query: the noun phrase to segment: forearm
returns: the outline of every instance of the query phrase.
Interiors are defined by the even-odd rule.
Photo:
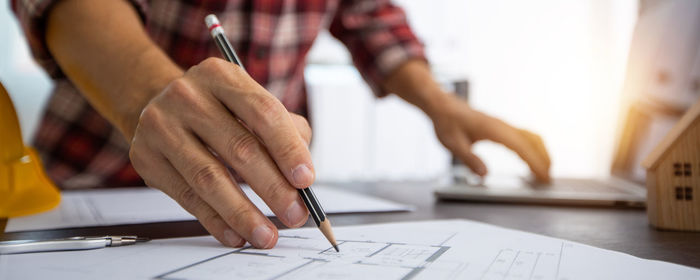
[[[440,111],[443,105],[449,97],[434,79],[427,64],[421,60],[410,60],[402,65],[390,75],[382,85],[386,91],[393,93],[410,103],[418,107],[428,115],[432,117],[435,113]]]
[[[144,106],[172,80],[182,75],[182,70],[169,59],[149,38],[134,8],[125,1],[64,0],[57,3],[48,16],[46,38],[49,49],[63,71],[95,108],[105,117],[123,132],[126,138],[130,140],[133,135],[140,113]]]

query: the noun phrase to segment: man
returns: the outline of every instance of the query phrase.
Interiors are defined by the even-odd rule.
[[[528,164],[538,180],[548,180],[549,159],[541,138],[471,109],[467,104],[442,91],[431,75],[420,44],[408,26],[403,11],[386,0],[291,0],[287,1],[241,0],[222,1],[122,0],[101,1],[87,0],[13,0],[13,7],[25,30],[35,57],[57,82],[35,142],[44,156],[50,176],[65,188],[89,185],[113,186],[145,183],[166,193],[197,218],[206,229],[223,244],[240,247],[247,241],[257,248],[270,248],[277,242],[277,229],[244,195],[227,169],[226,164],[252,187],[287,227],[298,227],[306,222],[308,213],[294,188],[306,188],[314,182],[314,171],[308,147],[312,132],[306,120],[306,98],[303,80],[304,58],[318,33],[325,26],[348,47],[358,68],[378,96],[394,93],[423,110],[432,119],[440,141],[476,173],[483,176],[487,171],[482,161],[470,151],[471,142],[487,139],[502,143],[519,154]],[[209,13],[217,14],[248,71],[218,58],[218,54],[202,20]]]

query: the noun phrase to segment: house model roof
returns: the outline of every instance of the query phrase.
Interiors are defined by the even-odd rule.
[[[693,123],[700,122],[700,100],[697,101],[681,118],[673,127],[666,136],[645,159],[642,163],[642,166],[648,169],[656,168],[663,157],[669,150],[682,136]]]

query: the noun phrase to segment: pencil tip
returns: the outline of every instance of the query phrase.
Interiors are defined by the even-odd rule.
[[[339,252],[339,249],[337,245],[333,245],[334,248],[336,252]]]

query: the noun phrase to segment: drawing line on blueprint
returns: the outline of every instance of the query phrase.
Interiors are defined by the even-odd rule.
[[[263,273],[271,273],[266,276],[256,275],[266,279],[274,279],[283,278],[297,273],[301,270],[323,272],[327,265],[351,267],[366,266],[378,267],[380,269],[394,270],[393,276],[401,276],[400,279],[410,279],[414,277],[435,261],[450,248],[449,246],[370,241],[366,240],[339,240],[339,245],[344,253],[336,253],[326,245],[317,252],[301,251],[296,255],[290,252],[293,248],[282,249],[268,253],[253,248],[249,246],[219,255],[169,271],[155,277],[157,279],[186,279],[187,272],[194,269],[207,270],[208,272],[225,270],[230,273],[253,273],[249,271],[232,271],[237,268],[224,268],[211,263],[227,257],[236,257],[233,255],[246,255],[260,257],[264,259],[251,260],[246,264],[239,264],[239,266],[254,266],[253,270],[259,267],[269,266],[280,269],[279,271],[259,270]],[[280,239],[290,239],[305,240],[309,242],[319,242],[319,240],[300,237],[280,236]],[[266,261],[265,258],[273,258],[278,259]]]

